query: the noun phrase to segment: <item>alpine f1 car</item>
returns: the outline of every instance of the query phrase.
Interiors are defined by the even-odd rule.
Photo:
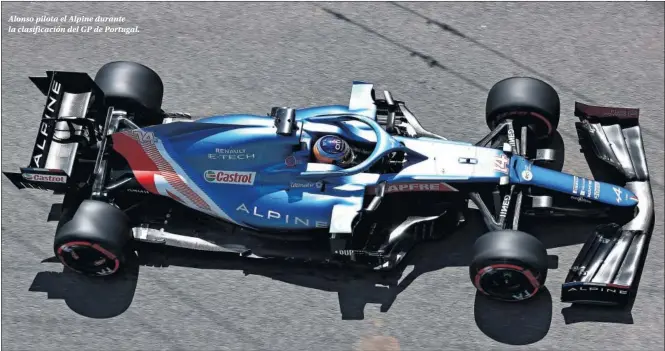
[[[594,179],[562,173],[561,158],[552,142],[560,118],[560,100],[554,88],[539,79],[515,76],[496,83],[488,93],[485,118],[491,132],[476,143],[452,141],[424,129],[406,105],[386,91],[378,98],[371,83],[353,82],[349,104],[303,108],[274,107],[265,115],[235,114],[197,118],[162,111],[163,83],[155,71],[133,62],[112,62],[102,67],[93,79],[85,73],[49,71],[46,77],[30,77],[47,98],[30,163],[18,173],[4,173],[18,188],[37,188],[65,195],[62,204],[54,205],[48,218],[58,221],[53,251],[64,265],[77,272],[99,276],[117,273],[127,262],[137,241],[202,250],[232,252],[255,258],[285,258],[383,270],[393,269],[417,242],[442,238],[464,223],[472,202],[483,217],[488,231],[475,242],[469,276],[476,289],[491,297],[512,302],[533,297],[545,284],[548,266],[546,248],[537,238],[520,230],[521,219],[533,216],[597,216],[606,219],[587,240],[562,286],[562,301],[623,305],[634,295],[653,228],[654,210],[646,159],[638,119],[639,109],[575,105],[576,129]]]

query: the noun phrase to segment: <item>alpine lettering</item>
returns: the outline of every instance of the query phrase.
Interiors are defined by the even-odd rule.
[[[236,209],[236,211],[244,212],[248,215],[265,219],[266,220],[282,222],[286,224],[302,225],[304,227],[326,228],[329,226],[328,222],[324,221],[313,220],[309,218],[304,218],[287,214],[283,214],[274,210],[259,210],[257,206],[254,206],[251,211],[246,204],[242,203]]]
[[[52,86],[51,84],[51,89],[47,98],[46,108],[45,109],[43,118],[48,119],[56,119],[57,117],[55,114],[55,106],[58,100],[58,95],[60,94],[61,84],[54,80]],[[56,95],[51,95],[52,92]]]
[[[38,135],[35,142],[35,149],[33,152],[33,167],[41,168],[43,166],[40,163],[48,145],[49,145],[49,130],[53,123],[51,120],[57,119],[57,108],[56,110],[59,95],[61,91],[61,84],[53,79],[53,81],[47,96],[47,100],[43,114],[43,119],[40,125]]]
[[[628,294],[628,290],[624,288],[620,288],[600,287],[590,286],[586,287],[584,286],[580,286],[578,287],[572,287],[567,290],[567,292],[586,291],[594,291],[603,292],[622,295],[626,295]]]

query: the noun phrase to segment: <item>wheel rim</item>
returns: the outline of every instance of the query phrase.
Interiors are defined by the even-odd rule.
[[[65,266],[80,273],[102,276],[113,274],[119,269],[120,263],[118,258],[109,251],[103,248],[98,244],[82,241],[77,241],[64,244],[59,247],[57,253],[60,260]]]
[[[499,299],[509,301],[519,301],[528,299],[535,295],[540,288],[540,284],[531,271],[525,268],[516,265],[506,264],[495,264],[481,269],[477,274],[474,282],[478,290],[487,295]]]
[[[512,118],[516,122],[518,126],[523,125],[530,126],[536,134],[536,138],[539,139],[545,138],[551,135],[555,129],[551,122],[544,116],[542,114],[531,111],[509,111],[500,114],[496,117],[498,121],[508,118]]]

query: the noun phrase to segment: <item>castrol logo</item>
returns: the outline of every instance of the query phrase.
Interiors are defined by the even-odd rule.
[[[59,183],[66,183],[67,181],[66,176],[62,175],[39,174],[23,173],[23,178],[29,181],[36,182]]]
[[[204,174],[205,180],[210,183],[228,184],[243,185],[253,185],[254,183],[256,172],[227,171],[223,170],[207,170]]]

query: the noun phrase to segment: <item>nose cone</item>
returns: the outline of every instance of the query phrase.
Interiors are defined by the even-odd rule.
[[[623,198],[619,205],[622,206],[628,207],[635,206],[639,203],[639,200],[636,195],[632,192],[625,189],[624,190]]]

